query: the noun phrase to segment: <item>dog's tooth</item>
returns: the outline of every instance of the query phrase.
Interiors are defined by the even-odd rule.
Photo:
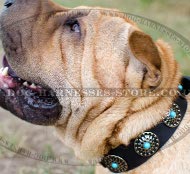
[[[0,69],[0,73],[2,73],[4,68],[3,67]]]
[[[23,84],[25,86],[29,86],[28,82],[25,81]]]
[[[4,88],[8,88],[9,86],[6,84],[3,85]]]
[[[2,75],[7,76],[8,74],[8,69],[10,68],[6,67],[5,67],[2,72]]]
[[[36,89],[36,86],[33,82],[31,86],[30,84],[30,87]]]

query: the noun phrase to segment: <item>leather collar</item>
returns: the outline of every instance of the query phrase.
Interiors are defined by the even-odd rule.
[[[190,77],[183,77],[181,83],[181,85],[179,85],[179,96],[175,101],[171,109],[161,123],[160,123],[154,127],[144,132],[135,139],[131,140],[130,144],[126,146],[127,145],[120,145],[114,149],[110,150],[102,159],[100,163],[106,168],[108,168],[111,172],[115,173],[119,173],[128,171],[140,166],[141,165],[147,161],[166,144],[169,139],[170,139],[177,129],[179,127],[180,123],[185,115],[187,108],[187,100],[185,99],[185,95],[189,94],[190,90]]]

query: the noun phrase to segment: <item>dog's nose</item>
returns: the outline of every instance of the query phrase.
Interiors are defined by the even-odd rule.
[[[5,1],[4,6],[8,8],[12,5],[13,5],[14,1],[15,0],[6,0],[6,3]]]

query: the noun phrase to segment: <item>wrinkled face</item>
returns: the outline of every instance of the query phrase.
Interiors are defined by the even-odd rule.
[[[71,10],[55,5],[51,1],[42,0],[26,1],[16,0],[6,2],[6,8],[2,14],[0,19],[1,29],[1,36],[6,56],[4,57],[1,78],[1,105],[8,109],[21,118],[33,123],[45,125],[55,123],[60,115],[62,108],[63,110],[62,117],[67,117],[72,100],[58,95],[59,103],[53,92],[64,88],[86,88],[84,87],[98,88],[102,85],[109,85],[114,88],[115,84],[122,86],[123,74],[119,72],[111,74],[105,74],[104,78],[100,78],[104,73],[104,67],[100,66],[99,61],[105,61],[102,63],[106,64],[114,53],[115,55],[113,63],[121,64],[125,68],[125,56],[123,50],[125,50],[125,42],[120,41],[127,39],[129,24],[122,19],[112,17],[102,16],[99,11],[91,10]],[[113,83],[110,76],[118,76],[118,81]],[[97,70],[98,79],[94,80],[94,71]],[[105,79],[108,84],[103,84]],[[41,93],[46,94],[41,97]],[[102,49],[107,46],[107,49]],[[12,96],[8,95],[10,92]],[[116,54],[115,50],[118,50]],[[60,102],[63,107],[60,106]]]
[[[106,13],[102,10],[89,9],[83,10],[85,7],[74,9],[69,9],[59,6],[48,0],[12,0],[5,3],[6,8],[0,16],[1,38],[5,52],[5,56],[3,62],[4,67],[1,71],[0,78],[1,95],[0,100],[0,105],[9,110],[19,117],[32,123],[45,125],[54,124],[61,119],[63,123],[72,112],[80,112],[82,103],[86,101],[87,105],[92,99],[81,98],[83,94],[79,93],[79,97],[64,97],[58,89],[109,88],[123,88],[130,84],[126,79],[126,72],[129,62],[129,57],[128,52],[129,48],[128,43],[130,31],[135,29],[134,24],[123,17],[119,17]],[[142,71],[144,73],[151,70],[150,76],[154,75],[153,71],[160,67],[159,57],[156,62],[149,62],[156,65]],[[142,80],[144,75],[139,73],[143,66],[137,62],[135,69],[139,69],[138,76]],[[136,41],[143,35],[134,35],[131,42]],[[154,58],[158,58],[157,49],[154,50]],[[155,46],[151,44],[151,49]],[[136,87],[140,87],[140,82]],[[152,41],[147,40],[148,43]],[[159,76],[157,72],[156,77]]]

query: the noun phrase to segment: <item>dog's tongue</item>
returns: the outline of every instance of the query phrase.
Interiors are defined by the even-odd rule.
[[[10,76],[11,75],[13,77],[17,77],[18,79],[18,77],[14,71],[13,71],[8,62],[5,55],[4,55],[2,63],[3,67],[8,67],[9,68],[8,72]]]

